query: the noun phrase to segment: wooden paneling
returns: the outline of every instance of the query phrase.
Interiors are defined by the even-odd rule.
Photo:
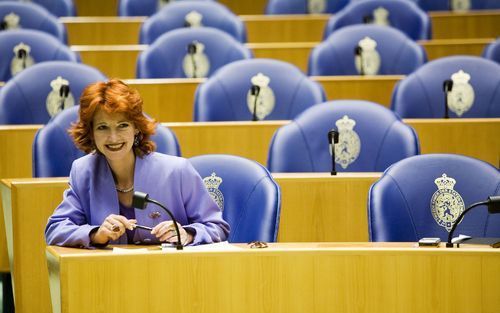
[[[497,312],[500,305],[500,299],[495,292],[500,286],[500,250],[489,248],[464,248],[460,249],[432,248],[416,248],[413,243],[341,243],[310,244],[272,244],[266,249],[250,249],[244,245],[178,252],[164,252],[152,248],[144,252],[130,250],[121,254],[106,250],[90,251],[48,246],[47,253],[55,305],[58,313],[103,312],[115,313],[130,312],[164,312],[166,302],[169,310],[176,312],[261,312],[296,313],[301,312],[416,313]],[[462,293],[467,285],[467,296],[456,296]]]
[[[455,55],[464,55],[481,56],[484,49],[488,44],[494,41],[494,38],[484,39],[438,39],[426,41],[420,41],[419,43],[425,50],[427,54],[429,60],[432,60],[444,57]]]
[[[320,42],[323,38],[323,32],[330,15],[241,15],[240,17],[246,25],[249,43],[296,42]],[[66,17],[60,19],[67,28],[70,45],[131,45],[139,43],[139,30],[146,17]],[[430,14],[433,32],[432,39],[483,38],[495,38],[500,35],[500,10],[487,11],[464,13],[440,12],[431,12]]]
[[[77,15],[82,17],[91,16],[116,16],[118,11],[118,0],[73,0],[77,11]]]

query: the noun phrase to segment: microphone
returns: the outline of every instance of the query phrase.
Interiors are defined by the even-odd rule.
[[[190,56],[192,62],[193,70],[193,78],[195,78],[198,76],[196,75],[197,69],[197,65],[194,56],[195,55],[197,50],[196,45],[196,41],[193,41],[187,45],[187,51]]]
[[[448,109],[449,111],[448,104],[448,94],[451,90],[452,92],[453,85],[453,81],[449,79],[443,81],[443,89],[445,96],[445,110],[444,117],[445,119],[449,118],[449,116]]]
[[[2,21],[1,23],[0,21],[0,30],[6,30],[8,27],[8,25],[6,21]]]
[[[171,212],[167,207],[163,205],[159,202],[150,198],[148,194],[139,191],[135,191],[133,197],[132,206],[139,209],[144,210],[148,202],[155,204],[165,210],[170,217],[174,225],[177,237],[177,242],[175,245],[177,250],[183,250],[183,246],[181,242],[181,238],[179,229],[175,218]]]
[[[363,16],[363,22],[364,24],[368,24],[372,23],[374,19],[372,14],[368,14],[368,15]]]
[[[257,111],[256,113],[257,107],[257,103],[258,97],[260,93],[260,87],[257,85],[252,85],[250,92],[254,97],[253,110],[252,115],[252,121],[258,121],[257,116]]]
[[[332,176],[337,174],[336,170],[335,159],[335,144],[337,144],[339,140],[339,132],[334,129],[331,129],[328,133],[328,137],[329,145],[331,153],[332,159],[332,169],[331,174]]]
[[[26,63],[27,51],[24,49],[19,49],[17,53],[17,58],[22,60],[22,66],[24,70],[26,67]]]
[[[363,55],[363,51],[362,47],[358,45],[358,46],[355,47],[354,52],[355,56],[359,56],[360,64],[360,75],[364,76],[365,74],[364,68]]]
[[[65,101],[69,95],[70,89],[69,85],[61,85],[60,89],[59,90],[59,95],[61,98],[62,99],[59,107],[62,111],[64,108]]]
[[[454,246],[451,242],[453,235],[454,232],[457,226],[461,221],[466,213],[470,211],[471,209],[481,205],[487,205],[489,214],[493,214],[500,213],[500,196],[489,196],[487,200],[475,203],[470,206],[460,214],[453,224],[448,236],[448,240],[446,244],[447,249]]]

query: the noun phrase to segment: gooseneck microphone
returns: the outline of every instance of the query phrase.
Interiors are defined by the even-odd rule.
[[[65,101],[67,98],[70,92],[70,88],[69,85],[61,85],[60,89],[59,90],[59,95],[61,98],[60,109],[63,110],[64,108]]]
[[[181,238],[180,233],[177,222],[171,211],[167,207],[163,205],[159,202],[150,198],[148,194],[139,191],[135,191],[133,197],[132,206],[139,209],[144,210],[148,202],[156,205],[160,207],[165,210],[170,217],[174,225],[177,237],[177,242],[175,245],[177,250],[183,250],[183,246],[181,242]]]
[[[365,74],[364,68],[363,55],[363,49],[359,45],[355,47],[354,52],[355,56],[359,56],[360,64],[360,75],[364,76]]]
[[[260,92],[260,87],[257,85],[252,85],[250,92],[254,97],[253,109],[252,114],[252,121],[258,121],[257,116],[257,103]]]
[[[191,42],[193,43],[189,43],[187,47],[187,51],[190,56],[193,68],[193,78],[195,78],[198,76],[196,75],[197,69],[197,65],[194,56],[195,55],[197,50],[196,46],[196,42]]]
[[[454,232],[457,226],[461,221],[466,213],[470,211],[471,209],[481,205],[487,205],[489,214],[493,214],[500,213],[500,196],[489,196],[487,200],[479,202],[473,204],[463,211],[455,221],[453,224],[448,236],[448,239],[446,245],[449,248],[454,246],[451,242],[453,235]]]
[[[26,67],[27,51],[24,49],[19,49],[19,51],[17,53],[17,58],[22,60],[22,66],[24,70]]]
[[[449,109],[448,104],[448,95],[450,91],[451,93],[453,86],[453,81],[449,79],[443,81],[443,89],[445,98],[444,105],[445,103],[445,108],[444,117],[445,119],[449,118],[449,112],[448,114]]]
[[[337,144],[339,140],[339,132],[334,129],[333,129],[328,132],[328,137],[329,145],[331,153],[332,159],[332,169],[331,174],[332,176],[337,174],[336,170],[335,159],[335,144]]]

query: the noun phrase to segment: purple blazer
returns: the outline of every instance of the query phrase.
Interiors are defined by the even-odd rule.
[[[188,161],[183,158],[156,153],[152,153],[141,158],[136,158],[134,177],[134,187],[136,191],[141,191],[149,194],[151,198],[157,200],[168,207],[181,225],[195,234],[193,245],[223,241],[227,239],[229,231],[229,225],[223,220],[221,211],[207,191],[200,176]],[[50,245],[81,247],[90,247],[89,233],[101,224],[109,214],[120,214],[119,201],[111,170],[104,156],[100,154],[89,154],[73,162],[69,179],[69,188],[64,193],[63,201],[56,209],[48,221],[45,231],[46,242]],[[153,227],[162,221],[170,220],[168,214],[156,205],[149,204],[145,210],[135,210],[137,224]],[[146,230],[136,229],[133,241],[138,244],[146,244],[159,243],[156,237]],[[109,242],[111,244],[127,244],[127,237],[124,233],[118,240]]]

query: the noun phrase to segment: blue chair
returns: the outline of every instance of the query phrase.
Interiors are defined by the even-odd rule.
[[[417,3],[423,10],[428,11],[437,11],[460,10],[464,11],[469,10],[477,10],[496,9],[500,9],[500,1],[496,0],[470,0],[470,5],[469,9],[465,8],[454,7],[451,0],[418,0]]]
[[[89,66],[77,63],[65,61],[50,61],[37,64],[24,70],[7,82],[0,90],[0,124],[46,124],[52,116],[67,108],[78,104],[80,95],[84,88],[89,84],[93,82],[105,80],[105,76],[97,70]]]
[[[154,0],[118,0],[118,16],[150,16],[156,13],[163,6],[168,3],[168,1]],[[180,0],[173,0],[178,1]]]
[[[52,14],[58,17],[67,16],[76,16],[76,11],[75,6],[72,0],[30,0],[31,2],[41,6],[48,10]],[[22,2],[22,0],[0,0],[0,2],[9,1],[15,1]]]
[[[357,75],[361,73],[376,75],[392,75],[397,74],[406,75],[412,72],[425,63],[427,59],[425,50],[402,32],[394,28],[385,27],[374,25],[354,25],[341,28],[332,33],[328,38],[313,49],[309,58],[308,75],[324,76],[331,75]],[[366,44],[365,36],[376,42],[375,52],[369,48],[361,49],[355,49]],[[374,56],[380,61],[377,67],[377,62],[373,62]],[[363,60],[363,66],[359,65]],[[364,40],[362,44],[359,43]]]
[[[500,63],[500,39],[497,39],[497,40],[493,42],[486,46],[484,50],[483,49],[482,57],[492,60],[498,63]]]
[[[266,7],[265,14],[273,15],[274,14],[306,14],[310,13],[317,14],[330,14],[335,13],[340,10],[349,3],[349,0],[321,0],[317,1],[313,0],[268,0]]]
[[[316,105],[303,112],[289,124],[283,126],[276,131],[270,145],[268,157],[268,169],[272,172],[330,172],[332,168],[332,157],[329,151],[328,132],[332,129],[336,129],[339,133],[339,142],[335,146],[336,171],[341,172],[379,172],[384,170],[392,164],[407,157],[419,154],[419,142],[416,134],[412,127],[404,123],[398,116],[388,109],[375,103],[361,100],[337,100]]]
[[[252,57],[251,51],[238,41],[228,34],[220,30],[213,28],[184,28],[172,30],[159,37],[156,41],[140,54],[137,63],[137,78],[178,78],[207,77],[212,75],[216,70],[224,65],[237,60],[247,59]]]
[[[229,242],[246,243],[253,241],[275,242],[277,237],[280,213],[280,191],[279,187],[265,167],[254,161],[242,157],[230,155],[202,155],[189,159],[202,178],[210,194],[222,210],[224,220],[228,222],[231,228],[228,240]]]
[[[414,3],[410,1],[378,0],[360,0],[358,1],[352,1],[340,11],[329,19],[324,34],[325,39],[333,32],[338,29],[352,24],[373,23],[379,23],[377,17],[374,17],[374,11],[380,8],[382,8],[389,12],[387,18],[389,25],[402,31],[409,37],[414,40],[422,40],[431,38],[431,28],[430,19],[427,14],[423,11]]]
[[[473,203],[486,200],[488,196],[500,195],[500,174],[497,168],[485,162],[465,156],[449,154],[427,154],[408,158],[397,163],[386,170],[378,181],[373,184],[369,191],[368,204],[368,213],[369,235],[371,241],[415,242],[424,237],[439,237],[442,241],[446,241],[452,224],[461,212]],[[462,234],[474,237],[500,237],[500,214],[489,215],[486,208],[476,208],[468,213],[453,233],[457,235]]]
[[[50,34],[57,38],[66,45],[67,41],[66,29],[58,20],[55,16],[50,13],[44,8],[36,4],[20,2],[0,2],[0,23],[2,23],[1,29],[8,29],[23,28],[39,30]],[[6,20],[6,16],[12,14],[18,17],[12,18],[7,18],[8,22]]]
[[[72,162],[78,158],[86,154],[77,148],[67,131],[72,123],[77,122],[79,106],[75,106],[64,111],[52,118],[47,124],[36,133],[33,144],[33,177],[64,177],[69,176]],[[156,133],[152,136],[152,140],[156,143],[158,152],[171,155],[180,156],[180,150],[176,136],[171,130],[158,124],[156,128]]]
[[[28,29],[20,29],[0,32],[0,42],[2,43],[0,47],[0,81],[8,81],[12,76],[21,71],[25,68],[35,64],[47,61],[57,61],[55,60],[78,62],[78,57],[68,47],[52,36],[44,32]],[[28,46],[28,47],[21,45],[21,43]]]
[[[424,65],[397,84],[392,96],[392,109],[404,118],[443,118],[445,113],[445,98],[443,90],[443,81],[453,79],[453,87],[448,96],[449,117],[477,118],[500,117],[500,95],[498,91],[500,87],[500,64],[480,57],[466,56],[453,56],[437,59]]]
[[[291,119],[309,107],[325,100],[325,95],[322,86],[311,80],[306,76],[295,66],[285,62],[269,59],[250,59],[233,62],[221,68],[205,82],[198,86],[195,97],[194,121],[251,121],[254,117],[253,113],[256,106],[256,119],[261,120],[286,120]],[[259,89],[258,93],[255,88]]]
[[[222,4],[212,1],[206,1],[187,0],[172,2],[166,5],[159,11],[145,21],[141,27],[139,40],[141,44],[151,44],[164,33],[174,29],[186,27],[187,23],[186,19],[189,13],[196,12],[201,15],[201,19],[200,24],[203,26],[216,28],[226,32],[232,36],[237,40],[241,42],[246,42],[246,29],[244,24],[238,17]]]

